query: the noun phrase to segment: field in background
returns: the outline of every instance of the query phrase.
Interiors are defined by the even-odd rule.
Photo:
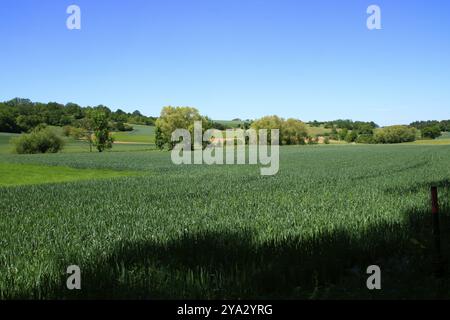
[[[148,151],[156,149],[155,142],[155,126],[133,125],[134,130],[130,132],[112,132],[116,142],[111,151],[116,152],[141,151]],[[70,138],[64,137],[65,142],[64,153],[69,153],[90,152],[89,144],[85,141],[81,141]],[[13,152],[13,147],[10,141],[12,138],[18,136],[18,134],[0,133],[0,154],[7,154]],[[419,140],[407,144],[428,145],[450,145],[450,133],[444,132],[442,136],[435,140]],[[314,137],[323,136],[327,133],[331,133],[331,129],[327,129],[322,126],[318,127],[307,125],[308,134]],[[237,121],[217,120],[217,122],[230,127],[236,128],[244,121]],[[330,144],[346,145],[346,141],[341,141],[331,140]],[[53,127],[61,136],[63,131],[61,127]],[[93,152],[97,151],[93,147]],[[417,136],[420,137],[420,131]]]
[[[429,185],[439,184],[442,212],[443,252],[448,259],[450,226],[447,183],[450,179],[450,149],[445,146],[400,145],[392,146],[321,146],[281,147],[280,171],[276,176],[262,177],[257,166],[174,166],[167,152],[124,152],[24,155],[2,154],[0,158],[2,163],[69,167],[79,169],[140,172],[138,175],[59,183],[0,187],[0,298],[297,298],[450,298],[448,277],[440,280],[432,276],[433,251],[429,202]],[[73,264],[80,265],[82,272],[82,291],[65,291],[66,267]],[[366,267],[373,264],[381,266],[383,291],[366,290]]]
[[[441,137],[437,138],[437,140],[450,140],[450,132],[443,132]]]
[[[330,129],[325,128],[322,126],[318,127],[314,127],[310,125],[307,125],[307,128],[308,134],[314,137],[320,136],[324,136],[325,133],[331,133],[332,130]]]
[[[155,150],[155,146],[154,142],[155,138],[153,126],[133,125],[134,130],[130,132],[114,132],[113,135],[116,141],[110,151],[115,152],[144,151]],[[90,147],[87,141],[76,140],[69,137],[63,137],[65,145],[62,151],[64,153],[71,153],[90,152]],[[19,134],[1,133],[0,131],[0,154],[5,154],[12,153],[14,148],[11,142],[12,138],[19,136]],[[52,127],[59,135],[63,136],[63,131],[61,127]],[[97,152],[95,147],[91,147],[93,152]]]
[[[434,140],[417,140],[410,144],[429,145],[450,145],[450,133],[448,132],[443,132],[441,137],[438,138]],[[419,135],[420,137],[420,132]]]
[[[54,183],[72,181],[98,179],[120,177],[134,175],[137,173],[131,171],[117,171],[105,169],[79,169],[62,166],[51,166],[32,164],[0,163],[0,186],[7,186],[28,185]]]
[[[114,132],[113,135],[116,141],[121,142],[144,143],[145,144],[155,144],[155,126],[136,125],[134,124],[130,126],[132,126],[134,130],[129,132]]]
[[[10,142],[12,138],[19,136],[18,134],[6,133],[0,132],[0,154],[5,153],[9,153],[13,152],[13,146]]]

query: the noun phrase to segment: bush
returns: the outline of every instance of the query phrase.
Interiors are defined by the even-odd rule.
[[[346,140],[347,134],[348,136],[349,130],[346,128],[343,129],[338,132],[339,141],[340,140],[342,141]]]
[[[380,129],[375,132],[374,139],[376,143],[388,144],[408,142],[416,141],[416,129],[414,128],[398,125],[400,126],[393,126],[387,127]]]
[[[345,138],[345,141],[349,143],[352,143],[356,141],[358,137],[357,133],[354,131],[350,131],[352,132],[348,132]]]
[[[302,121],[295,119],[290,118],[286,120],[275,115],[273,116],[266,116],[260,119],[256,120],[251,124],[251,128],[257,130],[264,129],[268,129],[268,142],[271,142],[270,131],[272,129],[279,129],[280,137],[280,145],[291,145],[304,144],[307,137],[307,129],[305,125]]]
[[[68,125],[67,125],[63,127],[63,131],[62,131],[64,136],[67,137],[71,136],[71,132],[73,127]]]
[[[363,144],[371,144],[375,143],[375,142],[374,138],[372,134],[363,134],[359,135],[356,141],[356,143]]]
[[[129,131],[133,131],[134,130],[133,126],[126,124],[122,122],[116,122],[112,129],[115,130],[123,132]]]
[[[308,133],[305,125],[302,121],[295,119],[290,118],[282,122],[281,135],[281,145],[296,145],[301,144],[304,140]]]
[[[49,128],[39,128],[34,129],[30,134],[24,134],[14,140],[13,142],[15,145],[15,151],[20,154],[52,153],[59,152],[63,147],[64,143],[61,137],[57,135],[54,131]]]

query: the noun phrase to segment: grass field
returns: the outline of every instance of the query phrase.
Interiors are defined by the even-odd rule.
[[[437,140],[450,140],[450,132],[443,132],[441,137],[437,138]]]
[[[425,145],[450,145],[450,139],[435,139],[433,140],[418,140],[414,142],[407,144]]]
[[[77,169],[68,167],[54,166],[50,166],[30,164],[0,163],[0,186],[30,185],[35,184],[57,183],[61,182],[107,178],[120,177],[136,174],[134,172],[120,171],[116,171],[104,169]]]
[[[11,143],[10,145],[10,140],[19,135],[15,134],[7,133],[4,133],[0,132],[0,154],[3,153],[10,153],[13,151],[13,147]]]
[[[314,298],[450,298],[449,276],[440,279],[433,276],[433,251],[429,205],[429,185],[440,184],[440,199],[443,213],[441,223],[444,256],[448,259],[450,234],[447,184],[450,179],[450,149],[446,146],[399,145],[395,146],[344,146],[325,146],[281,147],[280,173],[271,177],[260,176],[258,166],[178,166],[171,164],[169,153],[155,151],[145,152],[73,153],[30,155],[0,154],[0,172],[9,172],[8,166],[13,168],[8,179],[17,174],[17,185],[0,186],[0,298]],[[112,178],[99,175],[89,180],[44,184],[19,185],[30,166],[51,166],[92,170],[109,170],[126,176]],[[382,291],[366,290],[366,267],[373,264],[380,265],[382,272]],[[65,290],[67,265],[79,265],[82,271],[82,291]],[[128,176],[131,171],[140,174]]]
[[[114,133],[117,142],[113,144],[113,148],[106,152],[120,152],[143,151],[155,150],[154,139],[154,131],[153,127],[143,126],[137,126],[136,132],[122,133]],[[63,137],[65,143],[62,152],[65,153],[76,153],[89,152],[90,150],[89,144],[85,141],[76,140],[67,137]],[[17,134],[1,133],[0,131],[0,155],[13,153],[14,149],[11,139],[20,135]],[[58,127],[52,127],[59,133],[62,137],[62,128]],[[95,146],[91,149],[96,152]]]
[[[151,126],[139,125],[132,124],[134,130],[129,132],[114,132],[113,135],[116,141],[125,142],[141,143],[150,144],[154,144],[155,140],[154,129],[155,127]]]
[[[106,150],[106,152],[125,152],[140,151],[144,151],[155,150],[155,144],[142,143],[138,142],[126,143],[115,142],[111,150]],[[76,153],[89,152],[90,148],[88,143],[84,141],[75,141],[71,139],[65,139],[66,141],[64,148],[62,152],[65,153]],[[92,150],[93,152],[97,152],[96,148],[93,145]]]
[[[427,139],[423,140],[420,139],[420,133],[418,133],[418,138],[419,139],[412,143],[414,144],[427,145],[450,145],[450,132],[443,132],[441,136],[441,137],[431,140]]]
[[[332,130],[330,129],[324,128],[323,126],[315,127],[308,125],[307,124],[307,128],[308,134],[314,137],[318,136],[322,136],[326,133],[331,133]]]

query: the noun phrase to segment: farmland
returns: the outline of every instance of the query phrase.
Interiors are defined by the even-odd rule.
[[[68,167],[25,164],[3,163],[0,166],[0,174],[1,178],[0,182],[0,186],[25,185],[51,183],[70,181],[85,180],[118,177],[135,174],[134,172],[118,171],[103,169],[77,169]]]
[[[139,125],[133,124],[133,131],[129,132],[113,132],[113,136],[116,141],[125,142],[139,143],[144,144],[154,144],[154,127],[152,126]]]
[[[93,153],[86,152],[31,155],[0,154],[0,168],[13,167],[19,177],[21,165],[29,170],[38,166],[94,171],[89,179],[28,184],[12,183],[0,188],[0,298],[272,298],[450,298],[449,278],[440,279],[433,276],[433,252],[429,206],[429,185],[438,184],[441,188],[443,253],[447,259],[449,254],[448,182],[450,178],[450,150],[448,146],[404,145],[282,146],[279,174],[269,177],[260,176],[258,166],[174,166],[168,152],[148,151]],[[66,267],[72,264],[79,265],[82,271],[82,291],[68,291],[65,287]],[[381,266],[383,291],[371,292],[366,287],[366,267],[373,264]]]
[[[144,129],[138,128],[131,132],[122,133],[122,132],[112,134],[117,141],[114,145],[113,152],[147,151],[155,149],[154,140],[154,135],[150,136],[144,136],[143,132],[154,132],[154,127],[140,126]],[[64,137],[64,144],[63,153],[82,153],[89,152],[90,148],[88,142],[67,137]],[[19,136],[19,134],[4,133],[0,132],[0,154],[11,154],[14,148],[11,140],[15,137]],[[58,127],[54,127],[53,129],[60,134],[62,134],[62,128]]]

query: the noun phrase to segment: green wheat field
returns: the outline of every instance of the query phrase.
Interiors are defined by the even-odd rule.
[[[431,231],[429,186],[440,186],[441,222],[444,260],[448,259],[450,232],[448,183],[450,179],[450,147],[443,145],[323,145],[281,147],[280,172],[274,176],[260,176],[259,166],[240,165],[208,166],[176,166],[170,162],[170,153],[158,151],[139,151],[95,153],[73,151],[59,154],[17,155],[4,152],[0,154],[0,299],[31,299],[127,298],[150,299],[179,298],[288,298],[317,299],[340,298],[450,298],[450,280],[433,275],[434,252]],[[369,291],[366,287],[366,267],[374,264],[381,267],[383,290]],[[66,267],[73,264],[81,266],[82,290],[66,290]]]

